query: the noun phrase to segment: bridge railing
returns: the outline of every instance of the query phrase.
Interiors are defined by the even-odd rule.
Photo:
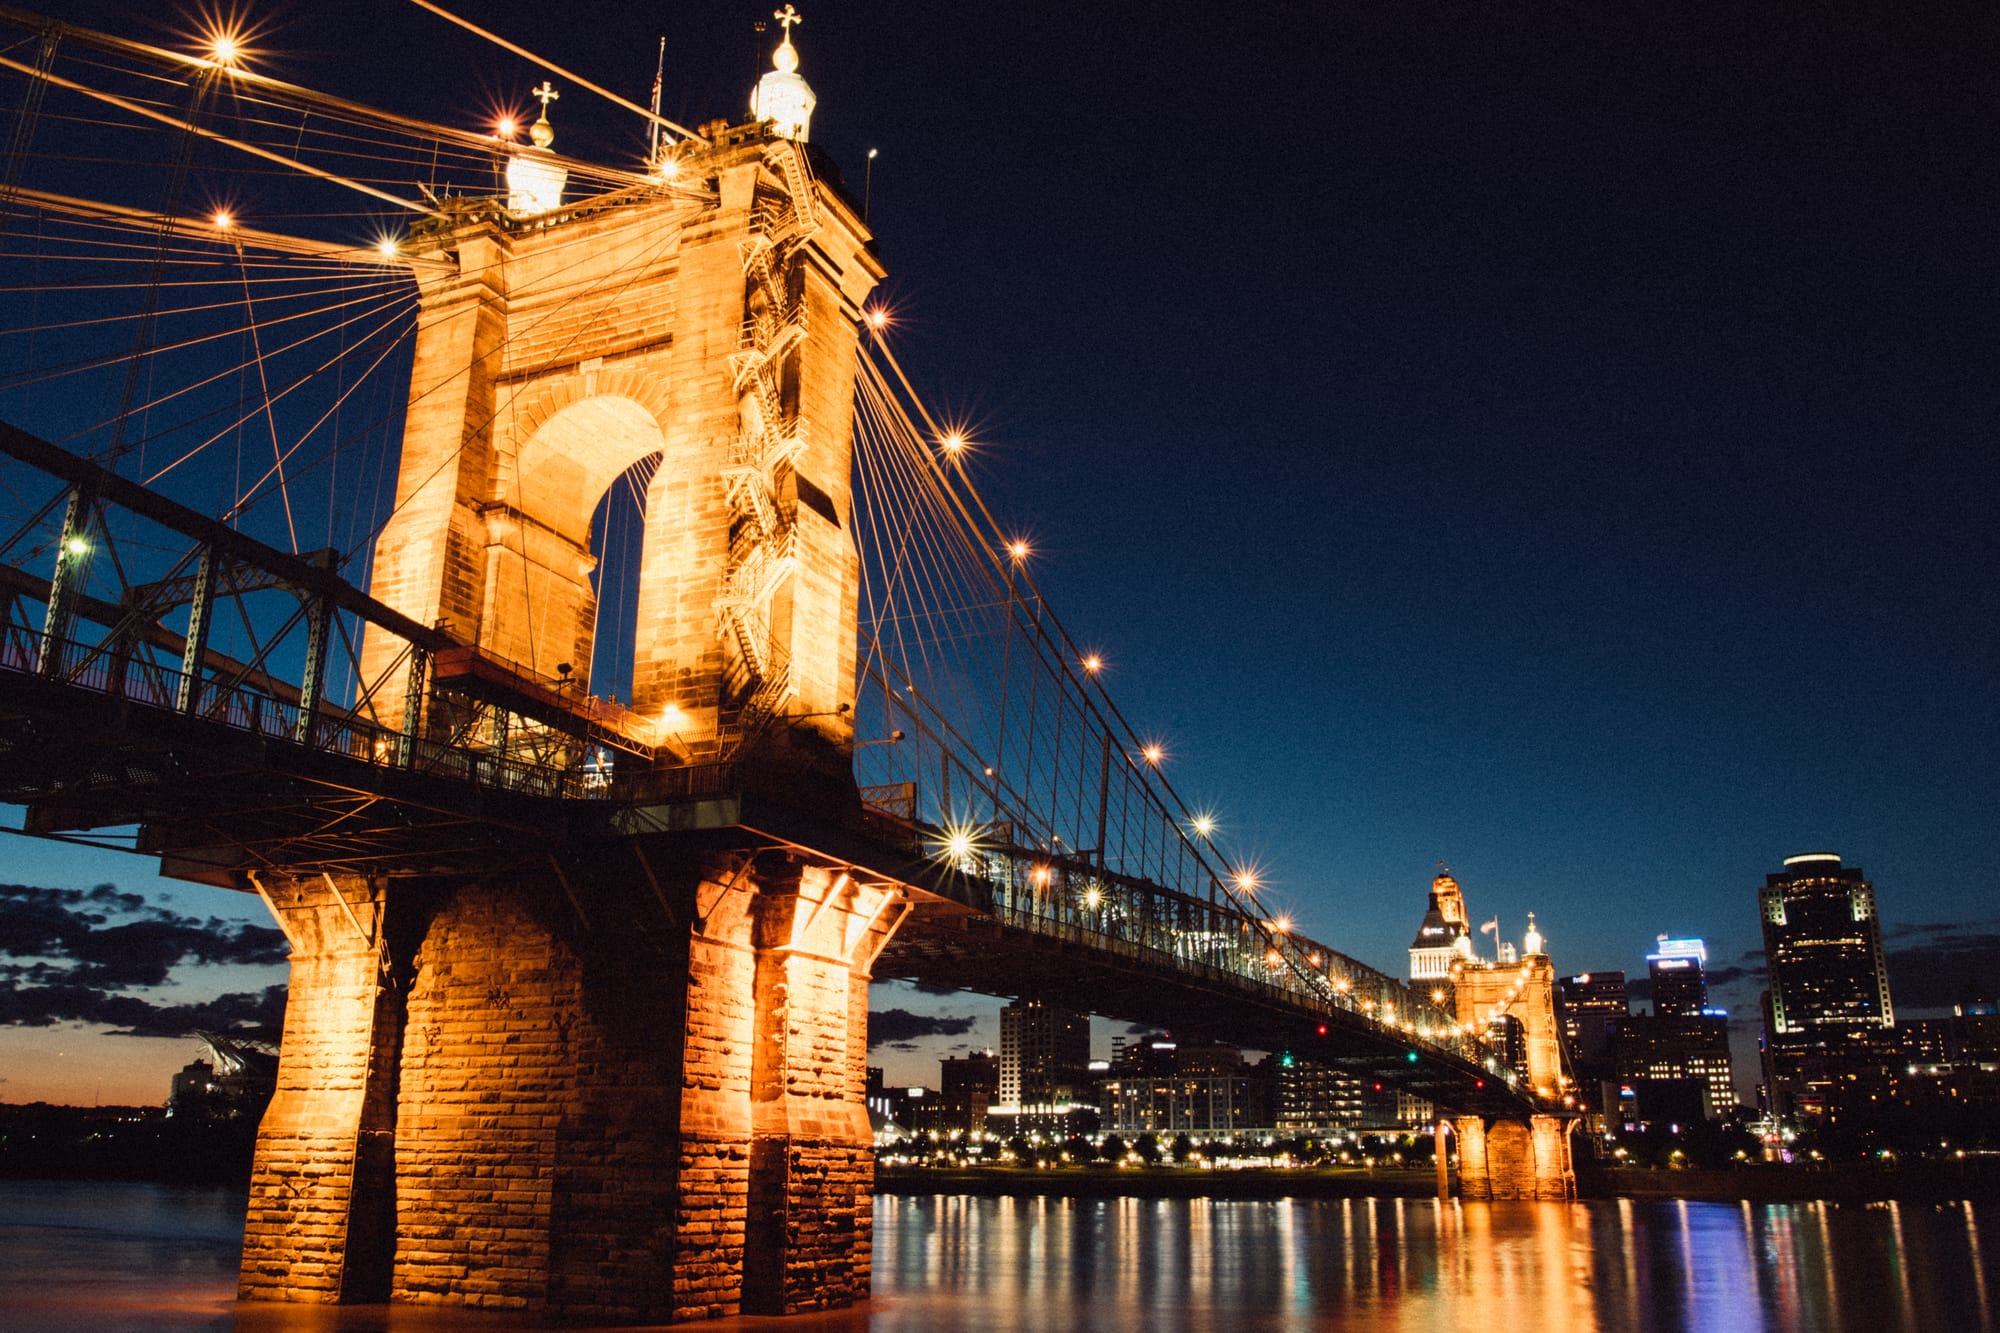
[[[1259,921],[1235,909],[1084,863],[1010,846],[976,848],[950,858],[955,869],[982,882],[991,894],[980,905],[1003,924],[1217,981],[1316,1012],[1353,1016],[1390,1033],[1412,1047],[1455,1056],[1510,1081],[1512,1077],[1482,1040],[1427,997],[1392,978],[1303,935],[1287,932],[1273,941]]]
[[[306,740],[300,741],[299,706],[248,685],[227,687],[206,676],[192,683],[201,689],[192,708],[179,707],[186,674],[158,661],[119,657],[100,642],[56,640],[11,624],[0,637],[0,671],[43,677],[132,705],[183,715],[265,740],[293,743],[309,751],[333,754],[385,768],[405,769],[522,794],[600,800],[612,795],[611,785],[587,771],[535,763],[487,750],[455,746],[420,738],[404,743],[402,733],[323,705]]]

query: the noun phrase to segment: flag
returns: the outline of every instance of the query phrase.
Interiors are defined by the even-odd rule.
[[[1497,937],[1497,931],[1499,923],[1497,916],[1483,924],[1480,928],[1481,933],[1493,934]]]

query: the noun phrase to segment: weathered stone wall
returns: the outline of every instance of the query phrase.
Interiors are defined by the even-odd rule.
[[[888,892],[770,853],[654,855],[651,876],[630,856],[512,882],[396,886],[407,928],[381,935],[382,891],[352,884],[344,910],[322,879],[275,883],[271,895],[296,946],[281,1093],[260,1131],[257,1184],[246,1240],[242,1293],[251,1299],[394,1301],[550,1312],[602,1321],[656,1321],[849,1304],[868,1292],[872,1155],[864,1100],[867,968],[895,923]]]
[[[1558,1027],[1554,1009],[1554,968],[1546,955],[1534,954],[1513,963],[1453,964],[1451,979],[1457,1021],[1482,1033],[1490,1019],[1504,1013],[1522,1024],[1529,1082],[1543,1097],[1555,1097],[1563,1090]]]
[[[291,980],[276,1093],[259,1127],[240,1274],[242,1298],[323,1301],[379,1299],[386,1289],[389,1232],[391,1101],[399,1016],[383,970],[384,901],[381,886],[350,878],[268,876],[260,885],[291,945]]]
[[[661,715],[672,704],[678,745],[702,753],[717,743],[734,642],[719,606],[731,564],[732,512],[724,478],[752,401],[740,365],[753,288],[745,257],[759,250],[803,303],[805,336],[784,351],[780,415],[798,412],[802,449],[775,498],[795,530],[797,565],[757,611],[796,692],[784,708],[837,744],[849,739],[859,589],[850,493],[853,388],[860,304],[881,274],[859,219],[795,165],[796,147],[742,132],[687,161],[688,180],[712,182],[714,201],[666,196],[565,216],[522,230],[485,218],[413,242],[422,305],[398,487],[398,508],[376,543],[370,593],[425,624],[441,622],[457,639],[547,680],[567,661],[573,686],[588,681],[594,624],[589,523],[597,503],[625,469],[654,453],[662,457],[647,494],[632,686],[639,711]],[[380,632],[368,634],[362,663],[385,721],[399,722],[404,698],[399,642]],[[788,224],[792,188],[814,195]]]
[[[424,625],[440,624],[462,642],[476,643],[486,586],[485,553],[487,536],[480,510],[490,493],[495,378],[507,335],[507,238],[489,226],[460,237],[455,268],[447,271],[426,264],[418,268],[422,305],[396,493],[396,508],[376,543],[370,581],[370,595]],[[375,707],[389,726],[401,721],[408,668],[395,665],[406,646],[386,633],[364,632],[360,666],[365,683],[385,682],[377,691]]]
[[[1453,1122],[1458,1141],[1458,1168],[1461,1196],[1468,1200],[1561,1200],[1575,1197],[1575,1188],[1568,1121],[1556,1116],[1534,1115],[1522,1120],[1461,1117]]]

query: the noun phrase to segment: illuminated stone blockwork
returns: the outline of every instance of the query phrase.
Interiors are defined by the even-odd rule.
[[[572,686],[586,687],[595,624],[590,523],[597,504],[628,469],[654,458],[640,563],[633,696],[642,713],[670,719],[674,744],[700,754],[723,743],[727,723],[751,708],[790,715],[836,744],[849,739],[858,601],[858,559],[851,534],[852,402],[861,304],[881,275],[864,227],[837,193],[814,181],[804,148],[749,128],[730,130],[681,158],[678,187],[611,197],[525,221],[474,200],[412,235],[408,247],[422,302],[395,510],[376,543],[370,593],[380,600],[535,678],[551,681],[570,663]],[[400,718],[404,696],[400,645],[378,636],[364,645],[363,668],[384,719]]]
[[[1546,954],[1532,953],[1514,963],[1456,962],[1450,969],[1451,991],[1458,1023],[1483,1034],[1494,1020],[1505,1017],[1519,1023],[1525,1048],[1525,1066],[1529,1084],[1541,1097],[1559,1097],[1563,1086],[1560,1050],[1560,1026],[1554,1008],[1554,969]]]
[[[1576,1122],[1570,1117],[1535,1115],[1522,1119],[1456,1118],[1461,1197],[1471,1200],[1563,1199],[1575,1197],[1575,1182],[1569,1132]],[[1518,1022],[1524,1048],[1526,1080],[1537,1096],[1553,1102],[1565,1089],[1554,1000],[1554,970],[1548,955],[1536,951],[1514,962],[1455,962],[1449,970],[1457,1022],[1483,1034],[1497,1018]]]
[[[396,885],[397,928],[384,933],[380,892],[350,883],[344,909],[325,880],[265,881],[296,952],[279,1094],[261,1129],[241,1282],[245,1299],[322,1301],[378,1299],[558,1313],[578,1319],[649,1321],[842,1305],[867,1296],[873,1163],[865,1104],[867,970],[898,919],[895,894],[772,854],[666,855],[654,852],[501,884]]]
[[[1575,1189],[1569,1132],[1573,1121],[1552,1115],[1534,1115],[1522,1120],[1464,1116],[1452,1121],[1458,1141],[1458,1173],[1462,1198],[1473,1201],[1556,1200],[1574,1198]]]
[[[244,1298],[331,1301],[380,1299],[385,1293],[393,1167],[388,1136],[394,1123],[393,1088],[399,1017],[383,968],[384,902],[379,888],[358,880],[270,876],[260,884],[291,947],[290,989],[276,1092],[260,1123],[242,1256],[240,1292]]]

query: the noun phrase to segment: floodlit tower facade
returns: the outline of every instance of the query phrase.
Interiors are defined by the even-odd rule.
[[[1409,983],[1420,991],[1448,986],[1453,961],[1470,957],[1471,945],[1463,897],[1458,883],[1447,870],[1433,878],[1428,907],[1410,949]]]
[[[748,736],[839,762],[852,737],[860,563],[852,533],[852,409],[863,304],[882,273],[857,210],[816,169],[806,139],[810,104],[788,35],[779,68],[760,92],[760,124],[707,127],[707,140],[683,140],[659,160],[652,183],[590,200],[568,200],[545,109],[529,144],[511,150],[505,199],[457,199],[401,241],[421,302],[394,513],[375,542],[370,595],[464,646],[431,669],[548,693],[559,702],[587,695],[599,616],[592,529],[598,505],[617,484],[645,496],[626,732],[685,761],[729,757]],[[424,686],[423,669],[392,636],[368,634],[360,656],[379,722],[395,727]]]

